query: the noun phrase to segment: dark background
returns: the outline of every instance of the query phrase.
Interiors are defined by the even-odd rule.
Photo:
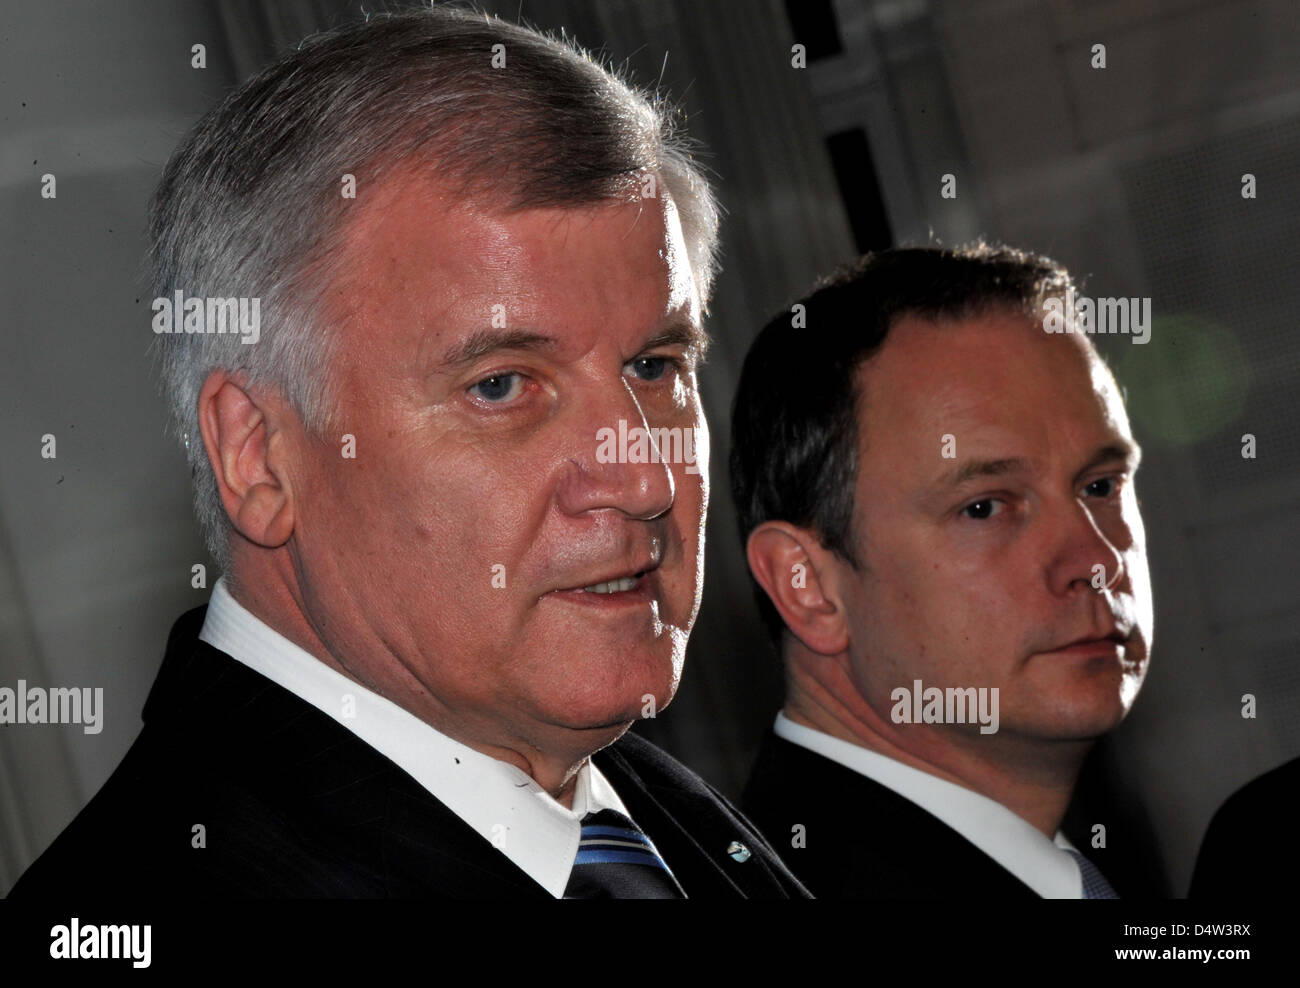
[[[1209,815],[1231,790],[1300,752],[1300,631],[1295,554],[1300,485],[1294,232],[1300,224],[1300,27],[1286,0],[789,0],[515,0],[482,8],[570,34],[683,100],[691,133],[706,143],[726,210],[723,265],[708,326],[716,341],[702,379],[714,446],[705,598],[678,700],[643,730],[734,796],[780,700],[778,672],[754,611],[727,490],[729,404],[740,362],[758,326],[834,264],[870,247],[988,237],[1051,254],[1085,278],[1089,295],[1152,297],[1157,326],[1148,346],[1101,340],[1127,391],[1136,436],[1147,452],[1139,479],[1157,606],[1152,672],[1131,717],[1091,757],[1067,829],[1080,842],[1095,822],[1107,825],[1109,874],[1121,892],[1182,896]],[[142,274],[145,204],[166,159],[189,126],[233,86],[308,34],[360,16],[357,0],[121,1],[113,4],[10,3],[0,15],[0,298],[4,299],[0,364],[0,685],[103,686],[106,712],[102,735],[73,726],[0,726],[0,891],[5,890],[99,787],[133,740],[171,621],[210,592],[190,589],[190,566],[208,561],[191,515],[187,468],[164,434],[165,415],[145,355],[152,336]],[[57,175],[58,199],[39,197],[44,173]],[[58,459],[39,457],[43,434],[57,436]],[[1257,696],[1258,718],[1241,718],[1241,694]],[[1258,199],[1240,197],[1242,174],[1256,175]],[[1240,457],[1243,433],[1257,437],[1257,459]],[[207,46],[207,68],[190,68],[193,44]],[[957,199],[940,198],[944,173],[957,177]],[[790,66],[794,43],[806,45],[807,69]],[[1096,43],[1106,45],[1106,68],[1090,67]]]

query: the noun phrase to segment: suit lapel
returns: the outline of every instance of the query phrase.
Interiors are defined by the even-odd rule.
[[[647,781],[630,763],[616,745],[595,756],[639,827],[648,834],[690,898],[737,898],[771,896],[780,883],[759,853],[742,862],[729,857],[727,850],[732,841],[753,841],[739,820],[727,813],[707,791]],[[691,831],[678,822],[683,820],[691,820]],[[642,743],[639,738],[627,737],[626,743]]]

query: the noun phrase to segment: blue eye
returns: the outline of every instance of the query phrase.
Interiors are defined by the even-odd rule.
[[[962,509],[963,514],[975,520],[985,520],[997,514],[993,509],[995,505],[999,505],[1002,503],[995,499],[983,499],[969,505]]]
[[[675,363],[672,358],[661,356],[653,356],[649,357],[641,357],[629,362],[629,366],[646,372],[638,375],[644,380],[651,381],[659,379],[669,365]]]
[[[479,396],[492,403],[500,403],[512,396],[518,390],[517,386],[521,376],[517,373],[511,372],[491,376],[476,383],[468,390],[472,393],[478,392]]]

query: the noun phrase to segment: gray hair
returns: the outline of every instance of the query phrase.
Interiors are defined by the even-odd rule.
[[[292,405],[311,434],[324,439],[339,414],[330,371],[336,334],[329,329],[325,298],[350,200],[341,195],[344,174],[362,188],[401,167],[426,167],[457,193],[500,204],[503,211],[590,205],[622,195],[630,176],[649,171],[676,204],[700,298],[706,304],[717,267],[718,204],[671,107],[659,94],[637,89],[571,42],[463,10],[436,8],[373,16],[365,23],[317,35],[240,87],[201,119],[168,162],[150,207],[151,284],[155,297],[260,298],[261,325],[259,342],[246,346],[238,334],[172,332],[155,336],[155,350],[177,440],[184,440],[194,483],[195,511],[209,550],[222,569],[229,569],[228,523],[199,431],[197,401],[203,382],[217,368],[243,376],[247,387],[272,387]],[[493,67],[493,53],[506,57],[504,67]]]

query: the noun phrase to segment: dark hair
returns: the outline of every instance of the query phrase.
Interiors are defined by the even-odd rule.
[[[759,524],[775,518],[816,531],[822,544],[857,569],[863,565],[855,550],[854,499],[859,431],[856,370],[882,347],[891,328],[903,317],[913,315],[932,320],[964,320],[1001,308],[1033,315],[1046,297],[1062,294],[1072,284],[1068,272],[1052,259],[999,245],[979,243],[957,248],[909,247],[868,254],[818,283],[810,293],[774,318],[759,332],[744,361],[733,407],[730,457],[731,483],[742,544]],[[772,640],[779,645],[784,622],[755,580],[755,597]]]

